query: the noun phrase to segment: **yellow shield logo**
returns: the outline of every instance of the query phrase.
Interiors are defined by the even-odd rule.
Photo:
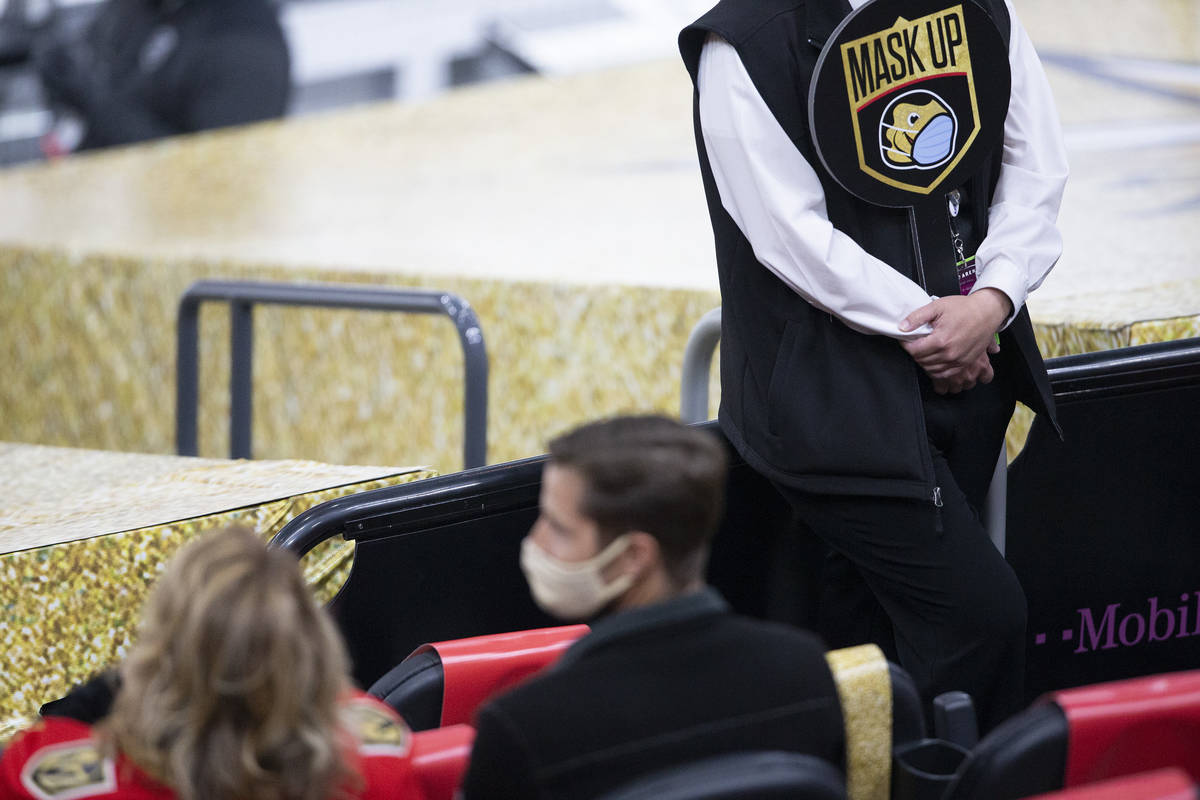
[[[919,195],[931,195],[969,152],[980,131],[980,116],[964,9],[961,4],[911,20],[899,16],[891,27],[840,44],[840,54],[860,171],[891,187]]]

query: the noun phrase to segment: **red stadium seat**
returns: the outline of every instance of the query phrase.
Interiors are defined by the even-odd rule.
[[[1084,786],[1048,794],[1039,795],[1027,800],[1197,800],[1200,796],[1197,792],[1197,787],[1183,770],[1172,768],[1089,784]]]
[[[1168,767],[1182,768],[1196,782],[1200,775],[1200,670],[1100,684],[1053,693],[998,727],[975,747],[948,796],[949,800],[1011,800]]]
[[[1064,786],[1068,787],[1162,767],[1181,767],[1195,779],[1200,780],[1200,670],[1109,683],[1056,693],[1052,698],[1065,711],[1070,731]]]
[[[577,639],[590,630],[586,625],[575,625],[482,636],[424,645],[372,685],[369,692],[395,708],[415,730],[470,722],[475,710],[491,696],[513,685],[550,664]]]
[[[468,725],[455,725],[433,730],[415,733],[413,737],[412,758],[413,768],[423,792],[423,800],[451,800],[466,771],[475,734],[474,729]]]

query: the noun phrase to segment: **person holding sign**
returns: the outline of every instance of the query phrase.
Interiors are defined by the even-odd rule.
[[[723,300],[720,425],[744,459],[769,478],[832,552],[822,604],[823,632],[833,647],[873,638],[911,672],[927,700],[948,689],[971,692],[986,730],[1023,705],[1025,596],[1011,568],[989,540],[979,518],[1015,399],[1054,419],[1052,396],[1024,302],[1058,260],[1063,245],[1055,223],[1068,171],[1060,125],[1043,69],[1008,0],[723,0],[680,35],[680,50],[694,83],[697,145],[714,232]]]

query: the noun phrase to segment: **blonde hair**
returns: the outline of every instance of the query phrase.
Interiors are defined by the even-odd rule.
[[[324,800],[356,778],[345,762],[345,741],[339,727],[338,696],[348,688],[348,666],[343,644],[329,617],[317,607],[302,579],[293,554],[269,549],[248,530],[228,529],[187,545],[171,560],[144,607],[138,637],[121,669],[122,684],[105,730],[112,743],[139,767],[174,790],[181,800]]]

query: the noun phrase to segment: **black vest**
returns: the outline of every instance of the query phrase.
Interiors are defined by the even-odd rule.
[[[723,308],[720,354],[722,397],[718,421],[746,462],[775,480],[812,492],[930,498],[935,485],[918,379],[919,368],[893,338],[860,334],[807,302],[758,262],[748,241],[722,206],[701,136],[697,92],[694,114],[696,140],[715,239]],[[729,42],[737,51],[756,88],[788,136],[821,178],[830,222],[874,256],[915,280],[907,210],[872,206],[845,192],[821,166],[808,129],[807,99],[811,77],[822,46],[851,8],[845,0],[723,0],[679,35],[681,53],[695,85],[702,46],[711,31]],[[1053,397],[1025,307],[1001,337],[1002,356],[1009,359],[1018,400],[1053,417]],[[999,149],[963,189],[971,202],[972,246],[986,234],[987,210],[1000,171]],[[1003,0],[977,0],[991,15],[1007,40],[1011,25]]]

